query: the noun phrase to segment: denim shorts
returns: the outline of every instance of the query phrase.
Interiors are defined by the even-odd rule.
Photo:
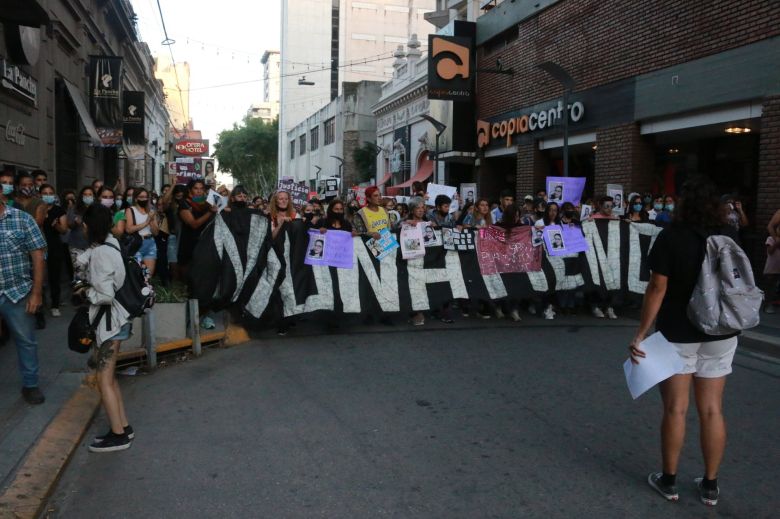
[[[139,261],[145,260],[156,259],[157,257],[157,248],[155,239],[153,237],[149,237],[143,239],[141,247],[135,255],[135,258]]]
[[[123,341],[129,339],[132,333],[132,322],[128,322],[121,327],[119,332],[115,336],[111,337],[110,341]]]
[[[176,234],[172,234],[168,236],[167,249],[167,255],[168,263],[178,263],[178,240]]]

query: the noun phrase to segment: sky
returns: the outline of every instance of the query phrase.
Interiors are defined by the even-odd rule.
[[[170,47],[176,62],[189,62],[191,72],[190,97],[190,112],[196,129],[202,131],[203,137],[214,143],[219,132],[241,121],[251,104],[263,100],[263,69],[261,58],[265,50],[280,50],[281,1],[277,0],[218,0],[213,2],[204,0],[159,0],[168,36],[176,42]],[[130,0],[138,17],[138,26],[141,39],[147,42],[153,55],[164,53],[169,56],[169,48],[162,45],[164,34],[156,0]],[[246,84],[226,87],[206,88],[210,86],[255,80]]]

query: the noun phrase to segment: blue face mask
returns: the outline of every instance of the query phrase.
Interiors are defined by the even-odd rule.
[[[663,204],[661,203],[655,203],[653,206],[654,210],[657,211],[661,211],[663,208]]]
[[[673,204],[667,204],[665,205],[665,209],[670,212],[671,212],[674,210],[675,206],[675,204],[671,203]]]
[[[10,184],[2,184],[2,189],[3,195],[7,196],[13,193],[14,189],[14,186]]]
[[[56,196],[54,195],[42,195],[42,200],[47,204],[54,204],[56,200]]]
[[[132,205],[133,203],[133,198],[132,196],[128,196],[126,199],[128,205]]]
[[[85,196],[81,198],[83,202],[86,206],[90,206],[94,201],[94,198],[92,197]]]
[[[116,199],[114,203],[117,208],[121,208],[123,204],[123,200],[121,199]]]
[[[638,212],[642,210],[643,206],[642,204],[634,204],[632,207],[635,212]]]

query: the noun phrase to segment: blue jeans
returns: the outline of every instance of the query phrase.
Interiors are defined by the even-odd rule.
[[[29,295],[16,303],[12,303],[5,295],[0,295],[0,314],[14,339],[18,354],[18,363],[24,387],[37,387],[39,367],[37,348],[37,343],[34,330],[34,316],[26,312],[26,306]]]

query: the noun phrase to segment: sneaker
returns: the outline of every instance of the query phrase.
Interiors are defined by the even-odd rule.
[[[59,309],[60,308],[51,308],[50,312],[52,317],[61,317],[61,313]]]
[[[421,326],[425,324],[425,322],[424,315],[420,313],[415,315],[410,319],[409,323],[413,325],[414,326]]]
[[[28,404],[33,405],[39,405],[45,402],[45,398],[41,391],[40,391],[38,387],[23,387],[21,392],[24,399]]]
[[[656,472],[648,474],[648,484],[666,499],[670,501],[676,501],[679,499],[679,495],[677,491],[676,485],[664,485],[661,480],[663,474],[660,472]]]
[[[124,427],[124,434],[129,438],[127,439],[133,440],[135,436],[132,426],[128,425],[129,426]],[[93,439],[93,443],[98,443],[102,442],[113,433],[110,429],[105,435],[97,436]]]
[[[531,315],[536,315],[536,306],[533,304],[529,304],[528,309],[528,313]]]
[[[551,305],[544,310],[544,311],[543,315],[545,320],[553,320],[555,317],[555,313]]]
[[[714,489],[705,489],[702,484],[704,479],[700,477],[694,480],[695,483],[699,492],[700,499],[702,503],[708,506],[716,506],[718,502],[719,494],[719,488]]]
[[[442,323],[449,324],[453,324],[454,322],[454,320],[448,317],[443,317],[440,319]]]
[[[214,329],[216,326],[214,321],[211,317],[207,316],[205,316],[201,319],[200,323],[200,327],[204,329],[209,330]]]
[[[480,319],[487,320],[492,318],[493,317],[489,314],[479,313],[477,315]]]
[[[88,446],[89,451],[98,453],[103,452],[110,452],[128,449],[132,443],[128,435],[124,434],[119,435],[111,432],[101,441],[94,441]]]
[[[505,316],[503,312],[500,308],[496,308],[495,313],[495,317],[498,319],[503,319]]]
[[[510,315],[510,319],[515,322],[518,322],[522,320],[519,314],[518,310],[512,310],[509,315]]]
[[[773,304],[772,305],[771,303],[766,305],[764,310],[766,314],[774,314],[776,311]]]
[[[467,310],[463,310],[461,314],[463,318],[469,318],[470,316],[469,312]]]
[[[612,307],[608,307],[606,311],[606,317],[610,319],[616,319],[618,318],[614,311],[614,310]]]
[[[597,318],[604,318],[605,316],[601,309],[597,307],[594,307],[592,310],[592,315]]]
[[[277,335],[280,336],[286,336],[288,333],[288,327],[284,326],[277,328]]]

